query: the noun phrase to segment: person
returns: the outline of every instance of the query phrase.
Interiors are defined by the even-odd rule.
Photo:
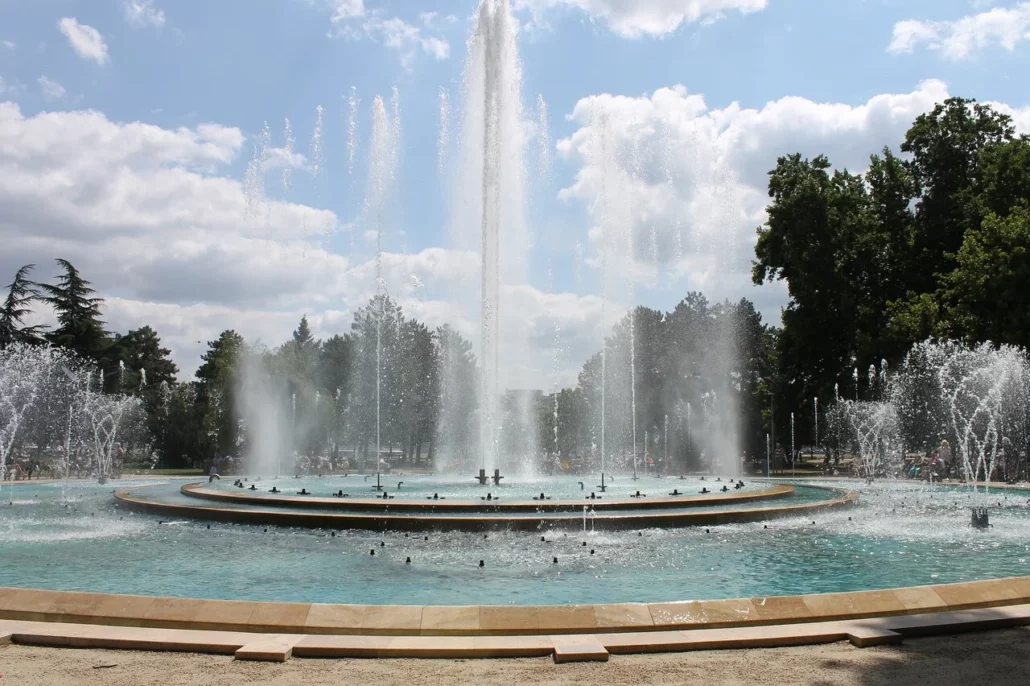
[[[997,460],[1001,465],[1002,478],[1007,483],[1015,483],[1014,475],[1016,471],[1015,456],[1009,437],[1003,437]]]
[[[946,477],[950,476],[952,464],[953,456],[952,450],[948,441],[944,438],[941,442],[938,454],[940,461],[942,464],[942,476]]]

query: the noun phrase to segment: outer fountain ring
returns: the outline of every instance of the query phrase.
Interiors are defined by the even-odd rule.
[[[414,501],[401,505],[368,499],[362,503],[370,511],[337,513],[303,511],[293,507],[301,498],[271,498],[246,496],[245,504],[252,504],[284,501],[289,506],[278,509],[252,509],[173,504],[152,500],[138,494],[148,486],[116,492],[115,498],[128,509],[146,513],[241,524],[306,528],[416,531],[439,530],[457,531],[574,529],[583,525],[582,502],[570,502],[573,509],[565,511],[536,512],[531,509],[490,510],[492,516],[483,516],[482,503],[467,501],[468,510],[429,515],[425,503]],[[858,492],[834,487],[812,487],[831,492],[834,497],[813,503],[707,511],[695,504],[680,504],[679,509],[670,510],[668,504],[653,508],[636,500],[628,502],[633,512],[619,512],[617,507],[592,515],[593,526],[605,530],[617,530],[665,527],[706,526],[763,521],[781,517],[805,515],[854,505],[858,498]],[[188,484],[181,489],[186,496],[198,497],[197,489],[202,489],[201,498],[231,499],[241,496],[202,488],[204,484]],[[767,498],[789,495],[794,488],[784,485],[778,485],[757,494],[736,494],[737,501],[746,502],[763,493]],[[331,499],[308,498],[302,507],[324,507],[322,500],[328,500],[339,507],[347,506]],[[447,507],[460,506],[459,501],[453,501]],[[521,508],[525,503],[507,505]]]

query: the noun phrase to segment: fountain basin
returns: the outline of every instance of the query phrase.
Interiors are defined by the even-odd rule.
[[[910,483],[821,482],[816,485],[861,491],[858,501],[849,506],[755,522],[679,527],[606,528],[601,515],[637,514],[634,510],[597,513],[584,532],[582,516],[527,531],[500,525],[476,532],[428,530],[315,528],[223,522],[179,516],[171,510],[158,514],[136,513],[114,498],[110,486],[78,482],[64,484],[15,484],[12,504],[0,508],[0,585],[85,592],[302,603],[412,605],[514,604],[518,605],[652,603],[863,591],[1028,575],[1026,547],[1030,541],[1030,491],[992,489],[990,537],[970,528],[969,489]],[[182,495],[183,479],[136,487],[157,503],[282,514],[281,508],[207,501]],[[743,510],[822,502],[836,494],[796,482],[789,497],[732,506]],[[725,508],[716,506],[651,512],[647,514],[721,514]],[[310,509],[285,512],[295,516],[343,515],[341,511]],[[475,519],[498,518],[494,513],[476,513]],[[641,490],[655,491],[655,483],[641,482]]]

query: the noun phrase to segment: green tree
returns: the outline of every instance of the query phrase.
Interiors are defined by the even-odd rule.
[[[955,97],[938,104],[932,111],[917,117],[900,147],[901,151],[912,156],[909,168],[920,195],[912,239],[914,254],[909,270],[912,280],[910,290],[916,293],[931,293],[937,288],[937,279],[955,266],[955,255],[962,244],[965,231],[979,223],[981,216],[973,200],[975,185],[981,173],[981,155],[986,148],[1013,139],[1013,127],[1010,117],[974,100]]]
[[[973,343],[989,340],[997,344],[1011,344],[1030,349],[1030,306],[1026,292],[1030,281],[1030,210],[1023,204],[1004,218],[990,213],[982,223],[966,232],[962,246],[958,252],[956,269],[947,276],[945,284],[952,333]]]
[[[196,373],[198,381],[196,388],[196,405],[202,419],[201,423],[204,434],[205,456],[209,458],[221,455],[236,455],[239,442],[239,434],[236,392],[236,375],[244,346],[244,339],[232,329],[221,332],[217,340],[208,342],[208,349],[202,356],[202,363]]]
[[[84,358],[100,361],[110,347],[110,339],[100,318],[103,299],[94,297],[95,291],[90,284],[68,260],[56,259],[63,272],[57,279],[57,285],[41,283],[39,287],[42,293],[41,299],[53,307],[57,315],[58,327],[47,334],[47,340],[55,345],[67,348]]]
[[[149,405],[162,382],[173,384],[179,369],[170,358],[171,353],[169,349],[163,347],[157,333],[150,326],[144,326],[138,329],[131,330],[123,336],[116,334],[112,347],[114,356],[124,367],[124,374],[119,391],[142,395]]]
[[[41,342],[44,329],[42,325],[28,326],[24,325],[24,318],[31,313],[31,304],[39,298],[37,285],[28,278],[35,265],[29,264],[22,267],[17,271],[11,284],[7,286],[8,293],[0,310],[0,350],[13,343],[22,343],[33,344]]]
[[[434,428],[436,435],[433,445],[438,446],[443,455],[443,462],[456,468],[471,467],[478,455],[478,384],[479,374],[472,344],[450,325],[445,325],[437,329],[434,337],[438,382],[436,397],[437,417]]]

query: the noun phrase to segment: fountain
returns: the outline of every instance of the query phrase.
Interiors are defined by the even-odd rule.
[[[847,422],[848,433],[858,444],[858,454],[861,460],[863,476],[869,484],[878,476],[894,473],[891,467],[899,464],[902,453],[899,418],[894,403],[889,401],[857,401],[845,400],[841,402],[843,416]]]
[[[927,341],[914,347],[905,361],[900,388],[906,405],[922,423],[937,415],[946,422],[945,435],[953,441],[957,460],[961,460],[962,476],[977,500],[973,514],[973,525],[981,528],[987,524],[986,506],[990,485],[993,480],[1007,480],[1010,467],[1005,458],[1013,458],[1009,436],[1025,435],[1027,419],[1025,409],[1030,399],[1030,365],[1024,352],[1011,346],[996,347],[988,343],[972,348],[950,341]]]

